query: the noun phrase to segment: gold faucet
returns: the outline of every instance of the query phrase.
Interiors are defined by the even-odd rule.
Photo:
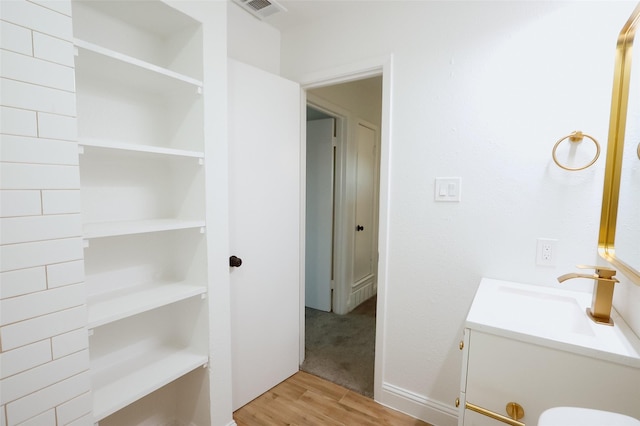
[[[610,316],[614,289],[614,284],[619,281],[614,277],[616,270],[600,266],[592,266],[576,265],[581,269],[595,269],[595,274],[568,273],[558,277],[558,281],[561,283],[569,279],[578,278],[586,278],[595,280],[591,308],[587,308],[587,315],[594,321],[600,324],[613,325],[614,323]]]

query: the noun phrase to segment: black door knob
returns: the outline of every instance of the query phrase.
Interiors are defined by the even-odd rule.
[[[364,230],[364,226],[360,225],[357,225],[357,231],[362,231]]]
[[[240,267],[242,264],[242,259],[233,255],[229,257],[229,266],[232,267]]]

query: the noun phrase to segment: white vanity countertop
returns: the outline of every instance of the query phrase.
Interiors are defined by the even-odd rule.
[[[466,321],[467,328],[539,345],[640,368],[640,340],[613,308],[611,317],[614,321],[614,326],[596,324],[586,314],[586,310],[591,304],[591,294],[547,287],[483,278],[477,291]]]

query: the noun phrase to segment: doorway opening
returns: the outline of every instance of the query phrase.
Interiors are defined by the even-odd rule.
[[[376,327],[380,157],[380,130],[382,123],[382,75],[307,90],[306,155],[305,303],[305,354],[301,369],[339,384],[369,397],[374,397],[375,347]]]

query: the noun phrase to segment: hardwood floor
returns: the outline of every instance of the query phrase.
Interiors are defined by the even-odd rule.
[[[306,425],[315,426],[387,425],[392,426],[430,426],[424,422],[378,404],[373,400],[335,384],[305,372],[300,371],[285,381],[238,410],[233,415],[238,426]]]

